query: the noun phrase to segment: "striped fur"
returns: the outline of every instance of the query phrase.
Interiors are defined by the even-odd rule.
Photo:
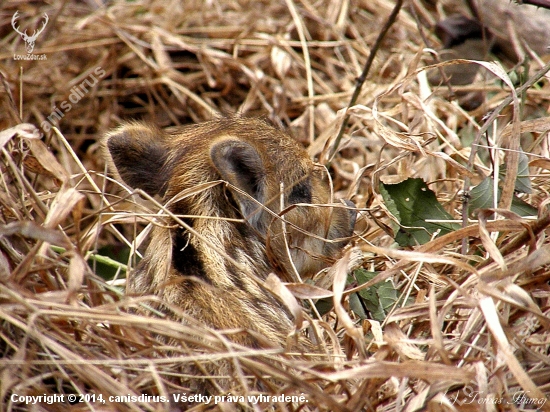
[[[350,237],[356,217],[350,202],[334,207],[307,206],[330,203],[330,192],[324,169],[314,164],[303,149],[285,133],[269,125],[262,120],[231,117],[165,131],[146,123],[127,123],[108,134],[105,141],[108,156],[120,176],[128,185],[161,197],[171,212],[179,216],[186,226],[173,224],[154,227],[143,259],[129,278],[128,292],[134,294],[154,293],[168,303],[179,307],[187,314],[216,329],[242,329],[243,333],[231,336],[235,341],[254,347],[262,347],[267,342],[284,347],[289,333],[293,330],[293,322],[283,305],[259,284],[273,271],[285,281],[294,278],[295,268],[302,277],[311,276],[328,264],[345,244],[346,240],[331,242],[323,241]],[[203,190],[192,191],[195,187],[217,181],[221,181]],[[280,219],[281,203],[287,210]],[[194,192],[186,196],[185,190]]]

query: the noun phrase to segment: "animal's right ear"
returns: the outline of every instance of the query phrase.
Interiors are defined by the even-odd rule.
[[[125,183],[132,187],[141,189],[153,196],[157,194],[164,195],[169,177],[167,162],[169,151],[163,130],[141,123],[129,123],[123,125],[106,135],[104,143],[112,162],[118,173]]]
[[[254,147],[247,143],[233,138],[221,140],[213,144],[210,149],[210,156],[213,163],[220,175],[222,180],[226,181],[243,191],[260,203],[265,203],[266,197],[265,169],[259,153]],[[262,223],[260,210],[257,203],[242,195],[236,194],[236,199],[243,215],[249,222],[254,227],[262,233],[265,233],[265,222]]]

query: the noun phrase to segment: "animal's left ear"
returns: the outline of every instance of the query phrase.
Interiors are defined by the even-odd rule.
[[[107,157],[111,159],[113,165],[122,179],[131,187],[141,189],[153,196],[157,194],[164,195],[170,175],[170,169],[167,160],[169,156],[169,150],[164,133],[160,130],[144,123],[126,123],[105,136],[104,142]]]
[[[251,145],[245,142],[232,139],[218,141],[210,147],[210,156],[213,163],[223,180],[224,180],[245,192],[258,202],[263,204],[266,200],[265,179],[265,168],[262,160],[257,150]],[[243,215],[255,228],[261,232],[265,232],[265,228],[261,226],[260,220],[261,208],[258,204],[246,196],[240,195],[237,192],[236,197]]]

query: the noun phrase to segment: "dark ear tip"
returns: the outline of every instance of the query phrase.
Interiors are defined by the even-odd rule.
[[[150,128],[148,129],[146,125],[135,122],[131,123],[123,123],[116,128],[106,133],[103,139],[103,145],[107,152],[106,154],[112,158],[116,166],[116,160],[114,157],[131,149],[132,140],[136,140],[140,137],[147,136],[150,132]],[[149,140],[150,136],[146,139]]]
[[[210,148],[210,158],[217,170],[223,177],[227,178],[226,173],[235,173],[234,166],[234,162],[238,157],[239,152],[246,150],[245,144],[237,140],[229,139],[214,142]]]
[[[222,160],[233,167],[238,164],[244,164],[259,169],[263,167],[259,153],[252,145],[246,142],[234,139],[225,139],[227,140],[216,141],[210,148],[210,158],[215,162]]]
[[[228,139],[230,140],[223,140],[215,142],[210,148],[210,157],[214,160],[222,158],[229,158],[233,156],[233,154],[238,154],[238,151],[243,151],[250,150],[250,146],[246,143],[236,140]]]
[[[108,147],[115,146],[124,146],[130,141],[136,139],[140,141],[161,141],[163,137],[163,131],[154,126],[139,122],[127,122],[121,124],[116,128],[107,133],[104,139]]]
[[[104,145],[109,155],[113,156],[113,153],[124,148],[128,144],[129,138],[126,132],[122,129],[117,129],[105,135],[104,141]]]
[[[143,123],[128,123],[120,126],[106,135],[104,141],[107,157],[111,159],[113,165],[124,182],[134,188],[142,189],[152,195],[161,194],[165,191],[169,176],[166,164],[168,159],[169,150],[166,144],[164,134],[161,130]]]
[[[210,148],[210,158],[215,161],[217,159],[223,158],[227,157],[227,153],[229,149],[228,145],[224,142],[215,142]]]

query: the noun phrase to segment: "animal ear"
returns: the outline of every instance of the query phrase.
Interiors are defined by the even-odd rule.
[[[223,180],[224,180],[245,192],[257,201],[264,204],[266,199],[265,188],[265,170],[263,162],[257,150],[251,145],[243,141],[229,139],[216,142],[210,147],[210,156],[213,163]],[[236,198],[239,204],[243,216],[257,229],[264,233],[264,228],[260,227],[260,220],[261,210],[256,202],[245,196],[237,194]]]
[[[161,130],[142,123],[130,123],[121,126],[106,136],[105,145],[114,165],[120,176],[129,186],[141,189],[153,196],[157,194],[164,195],[169,177],[167,162],[169,151],[164,134]]]

